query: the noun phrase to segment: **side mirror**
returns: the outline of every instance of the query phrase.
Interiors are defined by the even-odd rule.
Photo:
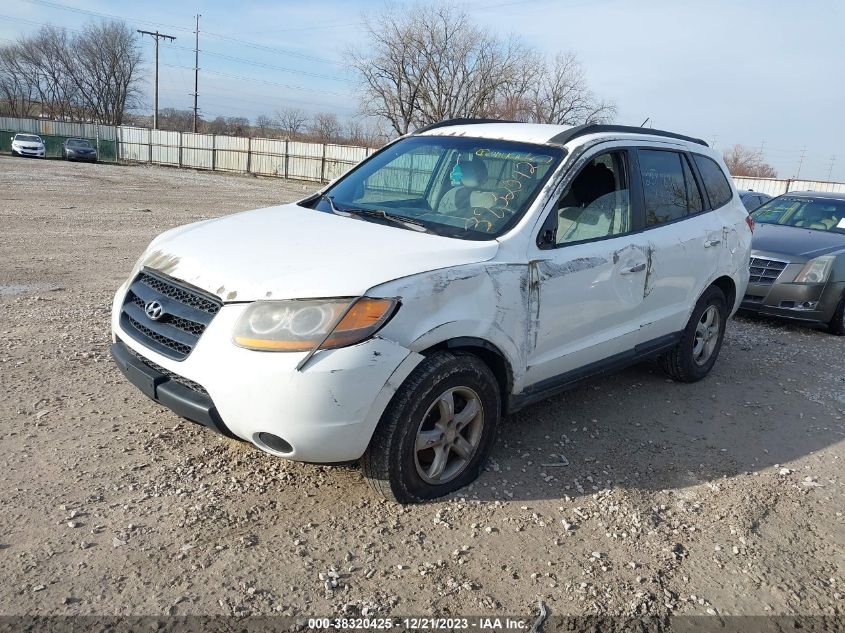
[[[557,228],[558,224],[557,219],[558,215],[556,208],[549,215],[543,225],[537,237],[537,245],[540,250],[548,250],[556,247],[557,243]]]

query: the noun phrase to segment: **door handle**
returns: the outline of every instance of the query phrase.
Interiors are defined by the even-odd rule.
[[[642,262],[633,266],[625,268],[620,269],[619,273],[622,275],[626,275],[644,271],[646,268],[646,263]]]
[[[720,245],[723,241],[720,239],[711,239],[705,241],[704,246],[706,248],[708,248]]]

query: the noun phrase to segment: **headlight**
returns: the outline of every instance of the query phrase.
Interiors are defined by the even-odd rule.
[[[259,301],[251,304],[243,313],[235,326],[233,338],[235,344],[252,350],[297,352],[336,348],[354,344],[364,340],[379,330],[393,314],[398,304],[394,299],[363,298],[354,299],[345,298],[337,299],[270,301]]]
[[[835,258],[834,256],[827,255],[818,257],[807,262],[795,279],[795,283],[821,283],[826,282],[830,274]]]

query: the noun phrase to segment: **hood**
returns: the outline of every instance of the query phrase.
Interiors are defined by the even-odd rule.
[[[289,204],[226,216],[173,229],[154,239],[140,261],[142,265],[161,272],[217,295],[226,301],[357,296],[382,283],[421,272],[488,260],[496,254],[499,244],[494,241],[472,241],[443,237],[353,218],[348,218]]]
[[[798,258],[807,260],[824,255],[845,250],[845,234],[821,231],[797,227],[758,223],[755,228],[752,241],[752,250],[766,253],[772,256],[783,255],[793,262]]]

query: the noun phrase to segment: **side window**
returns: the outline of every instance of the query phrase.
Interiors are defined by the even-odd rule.
[[[641,149],[638,154],[643,187],[646,222],[648,226],[658,225],[680,219],[692,212],[700,211],[702,207],[701,197],[685,159],[680,153],[672,151]]]
[[[702,196],[692,172],[686,156],[684,156],[682,160],[684,172],[684,178],[686,183],[688,208],[690,213],[697,213],[702,211],[704,207]]]
[[[718,208],[728,203],[733,198],[733,193],[730,185],[724,173],[721,168],[716,162],[709,158],[699,154],[694,154],[694,159],[702,178],[703,184],[712,208]]]
[[[556,211],[557,217],[556,244],[560,245],[622,234],[631,231],[631,209],[629,191],[629,180],[626,160],[627,154],[623,151],[603,153],[592,159],[578,174],[566,188],[558,202]]]

